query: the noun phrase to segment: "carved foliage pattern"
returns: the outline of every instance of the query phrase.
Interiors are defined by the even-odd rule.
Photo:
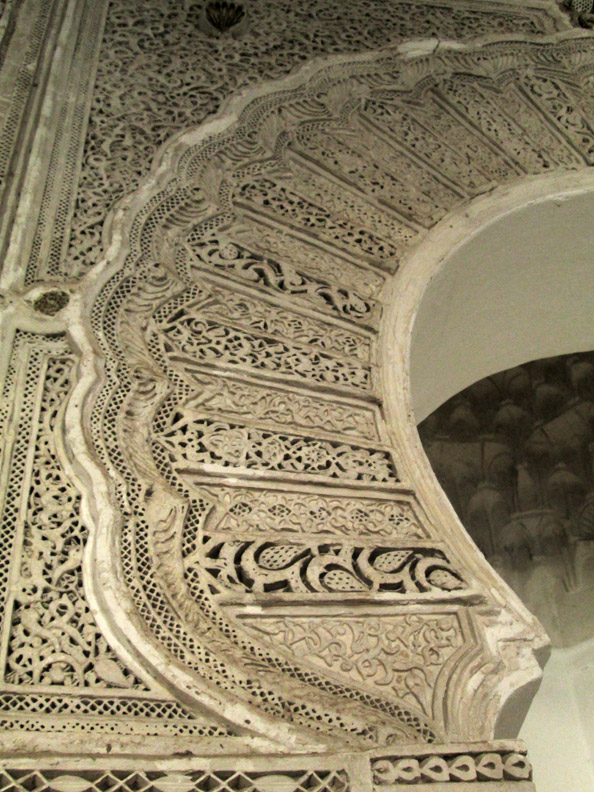
[[[261,424],[283,427],[290,426],[297,428],[330,432],[371,441],[379,439],[374,410],[356,403],[345,403],[317,396],[257,384],[218,378],[202,371],[195,365],[177,359],[174,364],[191,388],[185,387],[179,397],[180,411],[187,413],[207,413],[230,419],[252,420]],[[192,393],[184,399],[185,391]]]
[[[365,354],[366,338],[362,346],[360,340],[339,330],[337,342],[343,355],[351,353],[353,357],[334,357],[325,350],[332,345],[332,332],[325,338],[325,329],[320,325],[315,326],[305,317],[292,316],[271,306],[262,306],[239,295],[221,294],[210,303],[207,297],[190,300],[196,289],[190,289],[184,306],[180,308],[180,299],[176,298],[174,311],[166,305],[156,317],[160,332],[165,340],[164,355],[175,362],[186,357],[199,361],[216,362],[280,373],[285,376],[318,382],[325,382],[365,389],[370,387],[370,369],[357,359]],[[223,319],[228,309],[232,317],[229,324]]]
[[[293,541],[248,541],[215,536],[205,537],[201,550],[201,565],[216,581],[213,587],[243,592],[337,594],[372,592],[390,592],[396,595],[443,591],[457,591],[466,587],[463,581],[452,569],[443,552],[432,548],[396,548],[388,546],[368,547],[332,542],[316,545]]]
[[[99,259],[101,252],[100,237],[103,220],[115,200],[134,190],[147,171],[159,147],[179,129],[198,124],[218,110],[223,100],[237,88],[285,74],[301,62],[317,55],[363,51],[385,46],[387,41],[410,37],[470,38],[487,33],[552,32],[555,24],[545,11],[487,4],[434,5],[418,2],[393,3],[383,0],[367,9],[366,24],[361,25],[359,0],[348,0],[339,4],[310,0],[299,6],[285,5],[280,14],[276,0],[254,0],[250,5],[250,27],[239,43],[232,38],[213,39],[203,35],[198,26],[194,4],[181,4],[172,0],[134,0],[110,6],[100,57],[73,226],[68,274],[72,275]]]
[[[224,317],[229,324],[249,328],[253,331],[275,337],[285,338],[300,344],[317,346],[330,353],[357,358],[363,361],[368,361],[370,356],[370,339],[351,330],[346,330],[328,323],[324,323],[295,312],[288,305],[279,306],[257,300],[246,295],[213,289],[210,299],[200,307],[200,312],[207,317],[220,320]]]
[[[263,491],[239,488],[226,490],[220,497],[219,504],[208,521],[207,530],[238,532],[243,531],[287,532],[303,534],[307,536],[323,533],[339,535],[374,536],[396,539],[422,538],[427,534],[407,501],[384,500],[359,497],[343,497],[305,492]]]
[[[365,227],[358,203],[340,197],[334,189],[332,202],[329,194],[322,194],[313,190],[315,198],[303,197],[286,186],[269,179],[246,183],[240,188],[237,205],[242,206],[244,201],[269,214],[270,218],[313,234],[320,241],[342,248],[349,254],[388,269],[395,269],[397,258],[402,249],[395,247],[395,241],[410,242],[415,235],[413,230],[402,227],[385,231],[383,237]],[[365,218],[367,227],[373,226],[371,211],[369,207]],[[348,220],[344,217],[348,212]],[[386,241],[393,238],[393,242]]]
[[[515,178],[525,168],[538,173],[552,165],[541,157],[518,152],[516,122],[500,123],[495,133],[484,115],[472,115],[463,105],[488,87],[487,109],[498,117],[504,92],[497,74],[513,73],[518,44],[485,47],[478,56],[465,50],[442,55],[445,77],[429,75],[425,61],[404,65],[396,58],[354,65],[352,81],[322,73],[291,95],[266,97],[243,110],[237,127],[184,152],[169,184],[144,207],[132,228],[130,254],[113,292],[106,288],[95,315],[105,310],[105,347],[114,406],[100,414],[126,428],[126,447],[116,459],[119,470],[129,465],[127,497],[137,520],[127,531],[127,575],[155,636],[168,632],[167,647],[205,681],[289,722],[348,739],[386,740],[387,716],[393,706],[375,694],[335,687],[320,670],[315,679],[280,649],[254,641],[225,614],[263,594],[269,603],[286,594],[332,598],[333,593],[393,595],[393,599],[462,600],[467,585],[438,548],[425,545],[378,543],[371,547],[353,539],[282,535],[262,536],[238,519],[239,530],[200,531],[186,543],[186,570],[180,562],[190,498],[199,499],[204,520],[211,503],[198,492],[216,474],[229,486],[235,472],[265,490],[268,479],[297,487],[314,483],[309,475],[337,479],[355,501],[361,489],[397,489],[388,451],[314,434],[269,427],[196,409],[202,399],[197,374],[248,376],[250,383],[291,383],[299,393],[322,391],[324,400],[340,386],[340,398],[369,403],[374,352],[372,338],[355,315],[333,318],[313,304],[322,293],[300,274],[296,289],[306,288],[311,304],[291,299],[281,279],[300,268],[283,269],[284,255],[265,271],[259,258],[249,265],[258,280],[248,282],[235,270],[235,288],[221,286],[221,254],[235,225],[276,230],[311,250],[306,277],[321,280],[312,263],[318,250],[350,262],[361,272],[396,268],[405,247],[459,195],[472,196],[491,183]],[[347,140],[364,130],[376,166],[369,191],[347,171],[345,157],[318,163],[308,156],[305,127],[345,127],[337,149],[361,146]],[[398,162],[404,163],[400,183],[413,183],[407,196],[410,221],[395,220],[401,209],[378,203],[391,193],[374,184],[390,180]],[[440,144],[425,152],[393,122],[405,108],[419,128],[430,128]],[[433,725],[399,705],[396,728],[409,739],[433,735]],[[521,54],[544,79],[557,53],[535,47]],[[471,161],[477,187],[452,184],[452,158]],[[172,283],[133,291],[153,266],[156,253]],[[234,240],[229,260],[254,261],[254,247]],[[523,84],[521,100],[545,116],[548,110]],[[577,150],[573,136],[563,135],[563,119],[548,120],[572,153]],[[258,658],[257,684],[248,676],[249,656]],[[171,369],[191,389],[173,391]],[[581,43],[556,44],[564,56]],[[310,697],[313,687],[328,694],[323,701]],[[368,115],[366,104],[375,102],[382,114]],[[143,569],[140,583],[134,584],[134,563]],[[295,128],[303,131],[299,148],[293,145]],[[151,446],[151,432],[160,420],[157,439]],[[101,301],[111,293],[116,296],[106,307]],[[222,523],[221,503],[213,509]],[[427,205],[429,193],[440,205]],[[336,291],[330,309],[336,314]],[[352,703],[343,712],[344,696]],[[279,520],[291,521],[281,509]]]
[[[364,124],[355,117],[351,121],[352,128],[347,131],[339,130],[324,134],[320,129],[315,136],[303,133],[303,146],[307,145],[309,155],[327,163],[336,175],[346,177],[357,185],[364,194],[373,196],[380,205],[415,223],[422,222],[429,226],[438,219],[447,208],[454,205],[458,197],[455,191],[438,180],[434,174],[419,167],[417,163],[391,134],[381,138],[377,135],[370,139]],[[411,193],[414,193],[414,208],[411,204]]]
[[[427,715],[431,715],[433,707],[432,695],[439,672],[447,660],[464,641],[456,617],[448,614],[436,615],[428,619],[415,614],[401,615],[397,618],[390,617],[378,618],[344,617],[315,619],[297,616],[251,620],[252,627],[268,635],[273,641],[288,647],[296,654],[341,676],[347,676],[357,684],[370,684],[421,709]]]
[[[169,424],[155,437],[155,441],[161,443],[170,456],[173,468],[183,477],[201,470],[212,470],[216,467],[278,471],[295,474],[320,476],[357,481],[371,482],[398,481],[389,452],[354,446],[343,443],[272,432],[198,417],[181,410],[174,413]]]
[[[13,683],[96,687],[101,686],[128,688],[140,684],[117,660],[98,630],[84,596],[82,581],[82,554],[87,533],[78,516],[79,496],[66,477],[56,457],[54,435],[56,419],[69,389],[73,363],[71,359],[50,357],[45,370],[33,468],[25,521],[20,572],[13,611],[7,665],[6,681]]]
[[[246,216],[233,226],[233,238],[244,243],[249,250],[274,259],[283,267],[288,260],[291,267],[298,267],[300,273],[306,273],[317,281],[325,281],[337,287],[341,295],[348,289],[349,302],[359,303],[357,297],[373,306],[372,314],[379,312],[380,304],[372,301],[377,299],[385,280],[385,276],[379,272],[328,252],[322,248],[313,246],[311,240],[291,234],[287,229],[266,227],[259,217],[257,222]]]
[[[354,292],[328,284],[296,270],[293,265],[256,254],[233,242],[220,238],[210,241],[198,242],[191,248],[201,266],[231,274],[250,283],[263,285],[272,292],[291,296],[293,301],[297,299],[317,309],[324,309],[339,316],[361,322],[374,322],[375,304]]]

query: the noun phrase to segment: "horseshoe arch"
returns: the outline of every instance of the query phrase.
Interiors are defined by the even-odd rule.
[[[93,530],[85,561],[86,588],[100,626],[120,655],[140,677],[156,679],[187,706],[227,723],[259,750],[282,752],[374,751],[388,746],[492,740],[497,727],[510,729],[506,702],[539,679],[538,661],[547,640],[538,624],[481,558],[440,493],[417,444],[408,390],[408,346],[412,322],[430,267],[424,257],[463,207],[480,207],[491,190],[520,192],[550,171],[585,174],[594,153],[594,108],[588,90],[593,68],[590,41],[572,35],[538,43],[500,41],[410,58],[396,50],[310,66],[264,93],[241,95],[215,120],[166,144],[147,183],[119,207],[108,228],[107,258],[87,277],[71,332],[82,353],[81,376],[67,412],[74,467],[87,482],[83,507]]]

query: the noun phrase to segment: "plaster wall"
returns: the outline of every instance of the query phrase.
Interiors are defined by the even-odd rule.
[[[594,763],[593,759],[594,731],[594,638],[570,649],[554,649],[547,664],[540,689],[532,704],[519,736],[530,744],[536,782],[539,792],[559,792],[566,789],[575,792],[590,792],[594,787]]]
[[[594,191],[552,195],[507,211],[501,206],[500,214],[481,226],[471,212],[462,215],[459,228],[460,239],[450,254],[444,256],[422,299],[414,326],[411,351],[411,384],[414,412],[418,423],[450,397],[476,381],[495,372],[541,357],[594,349],[593,292]]]

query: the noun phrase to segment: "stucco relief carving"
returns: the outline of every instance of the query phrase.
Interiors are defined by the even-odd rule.
[[[570,76],[571,63],[586,71],[590,58],[588,43],[576,39],[549,45],[497,44],[404,61],[395,52],[326,70],[242,106],[236,123],[211,138],[188,132],[163,152],[161,165],[145,189],[126,204],[128,251],[115,234],[92,313],[106,368],[92,415],[85,413],[96,451],[117,483],[117,497],[108,504],[124,516],[95,526],[92,553],[97,571],[90,584],[93,596],[110,602],[100,624],[117,646],[116,622],[131,628],[126,651],[136,673],[162,680],[197,711],[205,706],[237,729],[280,745],[363,748],[392,741],[429,742],[453,733],[480,738],[492,736],[499,684],[509,676],[528,681],[536,672],[527,658],[534,627],[518,607],[508,619],[505,649],[486,638],[503,611],[505,595],[493,597],[497,582],[476,555],[443,542],[456,528],[433,524],[424,515],[424,492],[407,479],[407,448],[394,448],[382,421],[384,394],[378,373],[377,320],[381,313],[379,285],[406,264],[405,254],[430,226],[458,204],[492,187],[558,167],[579,168],[589,163],[590,119],[581,89]],[[339,658],[360,646],[361,660],[347,671],[324,649],[318,658],[303,656],[300,642],[288,639],[320,600],[329,609],[337,593],[353,602],[352,624],[329,612],[324,634]],[[359,673],[376,650],[370,637],[375,629],[424,635],[431,673],[418,660],[407,670],[379,655],[392,684]],[[250,608],[260,603],[287,626],[274,641],[249,620]],[[412,690],[422,678],[444,698],[439,708]],[[444,647],[445,602],[462,627]],[[415,605],[418,634],[401,614],[402,601]],[[335,400],[338,406],[332,426],[319,419]],[[541,145],[538,129],[555,139],[553,155]],[[116,538],[122,551],[118,559],[103,552]],[[464,162],[470,178],[453,178]],[[448,661],[460,650],[454,676]],[[421,147],[419,130],[435,145]]]
[[[393,496],[379,493],[341,494],[319,489],[294,492],[268,487],[264,490],[241,487],[234,488],[218,486],[218,505],[209,515],[206,529],[218,532],[230,531],[251,533],[261,530],[267,534],[280,532],[299,533],[310,536],[322,533],[337,536],[392,538],[399,540],[422,539],[428,535],[410,500],[395,500]]]
[[[110,7],[98,61],[98,70],[83,158],[67,261],[61,261],[62,239],[54,239],[47,262],[31,259],[28,278],[70,275],[84,271],[102,258],[101,231],[107,212],[118,199],[134,190],[147,172],[160,146],[173,134],[200,123],[216,112],[233,91],[283,76],[307,60],[321,56],[364,52],[413,37],[470,40],[478,36],[514,34],[530,35],[549,34],[569,26],[562,13],[539,6],[468,0],[433,3],[422,0],[394,3],[382,0],[366,9],[366,24],[362,24],[359,0],[337,3],[326,0],[309,0],[298,7],[286,6],[280,10],[276,0],[252,0],[249,5],[250,23],[239,42],[231,36],[233,29],[217,39],[203,34],[197,22],[203,7],[173,0],[130,0]]]
[[[453,614],[437,614],[429,619],[419,614],[402,613],[395,617],[375,618],[356,617],[314,618],[288,615],[283,618],[245,619],[246,623],[254,629],[287,646],[298,656],[356,684],[372,687],[399,700],[408,702],[430,718],[439,705],[433,698],[438,677],[446,662],[464,643],[463,629]]]
[[[10,633],[5,682],[21,685],[55,685],[95,687],[106,683],[115,687],[130,688],[138,683],[128,671],[122,668],[97,629],[82,590],[82,553],[87,534],[78,517],[79,496],[64,475],[57,461],[51,432],[58,412],[63,406],[69,387],[73,362],[70,358],[49,357],[45,370],[35,451],[35,465],[23,533],[20,572],[12,610],[13,627]]]
[[[347,595],[373,591],[403,595],[458,591],[466,588],[464,581],[451,567],[444,553],[433,548],[410,547],[394,549],[385,545],[365,547],[343,543],[308,544],[291,541],[252,541],[216,536],[204,536],[201,556],[197,561],[202,571],[213,577],[210,588],[215,591],[225,590],[267,593],[270,600],[275,593],[341,595],[343,602]]]
[[[543,641],[513,602],[505,616],[496,578],[427,507],[428,494],[410,473],[410,448],[395,445],[385,418],[380,331],[393,277],[426,231],[474,196],[529,175],[590,164],[593,145],[589,43],[523,44],[518,36],[553,32],[561,21],[542,5],[375,3],[362,27],[359,2],[300,4],[279,21],[278,3],[254,0],[239,52],[224,35],[215,44],[201,37],[196,4],[154,0],[111,5],[70,237],[78,158],[104,4],[83,9],[73,63],[63,95],[80,94],[60,115],[31,246],[26,282],[49,278],[49,287],[22,293],[21,286],[1,295],[2,305],[22,314],[6,375],[0,413],[5,430],[0,581],[8,593],[0,636],[0,726],[16,750],[105,754],[104,759],[68,761],[61,770],[23,758],[0,770],[2,784],[70,792],[123,788],[273,792],[343,792],[389,785],[487,781],[529,784],[530,767],[517,745],[431,746],[446,740],[489,738],[504,694],[536,675],[530,649]],[[194,130],[164,147],[149,178],[148,169],[165,139],[205,120],[234,88],[287,73],[296,62],[318,53],[352,52],[422,34],[468,39],[511,32],[517,40],[468,51],[430,43],[428,59],[403,57],[395,50],[310,70],[281,86],[238,101],[208,132]],[[108,257],[79,282],[73,279],[102,258],[105,212],[140,183],[143,188],[105,230]],[[132,760],[135,770],[114,769],[112,752],[180,754],[168,765]],[[289,769],[276,758],[255,753],[291,753]],[[217,759],[185,759],[200,750]],[[224,761],[234,752],[251,758]]]
[[[38,332],[17,330],[12,340],[12,353],[4,379],[0,403],[3,444],[2,553],[0,559],[0,581],[7,593],[0,622],[3,649],[0,688],[0,728],[3,733],[68,735],[72,748],[83,735],[140,734],[146,737],[227,736],[230,730],[193,715],[158,689],[145,686],[115,654],[98,627],[83,588],[83,554],[89,531],[80,516],[80,495],[64,469],[63,427],[65,408],[74,384],[75,360],[63,332],[44,335]]]
[[[442,782],[464,782],[529,781],[532,776],[532,769],[525,753],[519,750],[487,750],[483,752],[472,751],[447,755],[434,755],[427,757],[384,757],[376,759],[372,764],[375,782],[379,790],[385,785],[391,785],[399,782],[409,785]]]

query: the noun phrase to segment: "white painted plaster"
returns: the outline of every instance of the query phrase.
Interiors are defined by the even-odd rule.
[[[591,792],[594,788],[594,638],[570,649],[554,649],[545,670],[541,687],[532,704],[519,735],[529,746],[531,759],[534,767],[536,785],[539,792]]]
[[[463,212],[442,222],[425,240],[407,264],[416,271],[409,274],[409,286],[420,296],[413,322],[410,351],[410,398],[417,423],[457,392],[485,376],[537,358],[594,349],[594,180],[583,174],[548,180],[539,180],[479,198]],[[544,672],[543,680],[519,735],[529,746],[539,792],[591,792],[594,788],[594,638],[573,648],[554,650]]]
[[[424,292],[414,325],[411,352],[411,385],[415,417],[420,421],[451,396],[476,381],[493,373],[536,358],[594,349],[594,191],[561,195],[530,203],[500,216],[481,227],[474,224],[471,212],[466,217],[468,238],[457,245],[442,261]]]

